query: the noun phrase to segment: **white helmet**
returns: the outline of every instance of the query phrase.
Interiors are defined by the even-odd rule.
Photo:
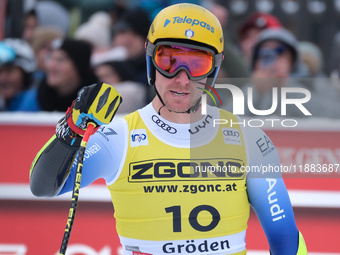
[[[0,67],[4,65],[11,64],[21,67],[24,72],[28,74],[33,72],[35,70],[36,66],[35,56],[33,51],[29,44],[25,40],[12,38],[8,38],[0,42]]]

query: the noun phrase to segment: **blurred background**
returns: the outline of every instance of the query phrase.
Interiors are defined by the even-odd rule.
[[[155,95],[153,89],[147,82],[144,44],[150,24],[157,13],[165,7],[175,3],[188,2],[204,6],[217,16],[223,27],[225,39],[225,57],[217,82],[237,85],[246,94],[248,87],[253,89],[253,106],[259,110],[270,109],[273,87],[301,87],[311,92],[312,97],[306,106],[313,116],[304,116],[298,109],[288,109],[285,117],[298,120],[299,126],[292,128],[265,126],[265,130],[276,145],[283,165],[296,167],[321,165],[329,170],[324,173],[290,173],[284,175],[296,217],[297,224],[305,238],[310,254],[340,254],[339,234],[340,224],[340,72],[340,0],[193,0],[189,1],[163,0],[0,0],[0,242],[0,254],[12,255],[57,254],[65,227],[71,193],[52,199],[34,198],[29,189],[29,169],[34,156],[55,131],[55,126],[75,97],[78,90],[83,86],[101,81],[113,85],[125,98],[116,118],[120,118],[150,102]],[[81,191],[79,208],[73,230],[68,251],[70,255],[112,255],[121,253],[118,237],[115,232],[112,202],[104,181],[98,181]],[[250,254],[269,254],[266,238],[256,217],[252,211],[247,234],[247,247]],[[221,93],[224,108],[231,111],[233,107],[230,93]],[[245,117],[254,117],[252,112],[246,111]],[[275,112],[272,116],[281,115]]]

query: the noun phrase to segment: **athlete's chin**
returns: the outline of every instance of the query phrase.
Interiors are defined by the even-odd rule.
[[[176,106],[169,106],[168,108],[171,112],[178,113],[182,113],[187,112],[190,107],[190,105],[184,106],[178,106],[174,105]]]
[[[196,103],[198,99],[193,100],[192,98],[180,99],[172,100],[168,98],[165,98],[168,100],[165,100],[165,104],[170,111],[173,112],[178,113],[182,113],[186,112]]]
[[[167,108],[172,112],[177,113],[187,113],[189,109],[190,109],[195,106],[195,103],[190,103],[186,104],[166,104]]]

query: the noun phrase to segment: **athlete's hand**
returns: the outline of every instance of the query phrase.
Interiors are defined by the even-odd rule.
[[[89,122],[93,123],[96,127],[92,133],[96,132],[100,125],[106,124],[110,123],[116,112],[122,100],[121,96],[114,87],[105,83],[99,83],[84,87],[79,91],[77,97],[67,111],[65,116],[59,121],[56,130],[56,136],[65,143],[74,147],[79,147],[83,136]]]
[[[94,123],[96,127],[94,132],[98,129],[100,125],[107,124],[111,122],[118,108],[122,101],[121,95],[117,91],[114,87],[105,83],[99,83],[84,87],[78,92],[77,97],[74,101],[72,105],[68,110],[66,114],[67,116],[67,121],[70,128],[79,135],[84,135],[88,123],[90,122]]]

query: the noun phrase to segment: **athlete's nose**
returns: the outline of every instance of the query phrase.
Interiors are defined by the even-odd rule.
[[[190,80],[188,75],[186,71],[184,70],[180,70],[178,74],[177,74],[175,78],[176,82],[182,85],[186,85],[190,83]]]

